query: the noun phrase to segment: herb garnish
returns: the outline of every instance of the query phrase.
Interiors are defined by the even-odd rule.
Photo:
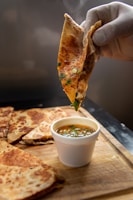
[[[59,78],[61,80],[66,77],[64,73],[60,73]]]
[[[79,101],[75,99],[74,103],[71,104],[71,107],[72,105],[75,109],[77,111],[79,107],[80,102]]]
[[[66,85],[69,85],[71,83],[71,79],[69,79],[66,81]]]
[[[73,124],[75,125],[69,125],[63,126],[56,130],[58,133],[59,134],[66,137],[71,137],[73,138],[76,137],[74,138],[78,137],[82,137],[86,136],[91,135],[91,132],[92,134],[95,130],[92,128],[91,127],[78,124]]]
[[[57,65],[58,67],[61,66],[61,62],[58,62]]]

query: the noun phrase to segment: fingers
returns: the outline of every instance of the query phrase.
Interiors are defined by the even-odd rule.
[[[110,4],[106,4],[104,5],[93,8],[88,11],[86,16],[86,20],[81,24],[84,29],[85,33],[88,32],[89,28],[93,25],[99,20],[102,20],[102,27],[100,28],[95,32],[93,36],[93,40],[96,45],[100,46],[106,43],[110,38],[113,33],[113,29],[111,24],[109,25],[106,24],[110,21],[111,15],[110,8]],[[114,14],[115,16],[115,11]]]
[[[133,34],[133,10],[132,12],[132,16],[130,12],[129,14],[127,13],[125,18],[125,13],[120,14],[116,19],[104,25],[100,28],[94,33],[93,38],[94,43],[98,46],[102,46],[107,44],[111,42],[111,41],[116,39],[120,37],[126,37],[128,35]]]
[[[84,25],[85,31],[88,31],[89,28],[99,20],[102,20],[102,23],[105,24],[107,23],[110,17],[109,14],[109,5],[107,4],[93,8],[89,10],[88,11],[86,17],[86,21],[85,19]]]
[[[96,21],[101,20],[102,20],[102,27],[100,28],[94,33],[93,38],[94,43],[98,46],[102,46],[107,44],[108,43],[112,40],[120,36],[128,33],[131,32],[133,33],[133,9],[132,7],[122,3],[118,2],[115,2],[111,3],[96,7],[92,9],[91,9],[87,12],[86,19],[82,24],[82,28],[83,27],[85,32],[89,32],[88,31],[91,25],[93,25]]]
[[[114,22],[110,22],[109,24],[104,25],[96,31],[95,32],[93,35],[93,41],[97,46],[101,46],[105,45],[111,41],[116,35],[117,28],[116,27]]]

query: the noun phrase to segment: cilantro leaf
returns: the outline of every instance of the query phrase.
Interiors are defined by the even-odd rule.
[[[75,109],[77,111],[79,107],[80,102],[79,101],[75,99],[74,103],[71,104],[71,107],[72,105]]]

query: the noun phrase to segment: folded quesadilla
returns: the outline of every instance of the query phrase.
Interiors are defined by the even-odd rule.
[[[58,62],[57,66],[58,74],[60,80],[64,91],[77,111],[86,95],[86,93],[88,86],[88,81],[95,64],[96,58],[97,57],[96,52],[96,47],[95,47],[91,38],[96,29],[98,29],[101,25],[101,21],[96,22],[90,29],[86,35],[82,27],[75,22],[68,14],[63,15],[65,18],[61,37],[60,42],[58,54]]]

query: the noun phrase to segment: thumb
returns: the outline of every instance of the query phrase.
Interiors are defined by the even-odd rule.
[[[113,23],[110,22],[110,23],[104,25],[100,28],[95,31],[95,33],[94,33],[92,38],[94,43],[98,46],[102,46],[107,44],[113,39],[116,37],[116,33],[115,28],[113,24]]]

